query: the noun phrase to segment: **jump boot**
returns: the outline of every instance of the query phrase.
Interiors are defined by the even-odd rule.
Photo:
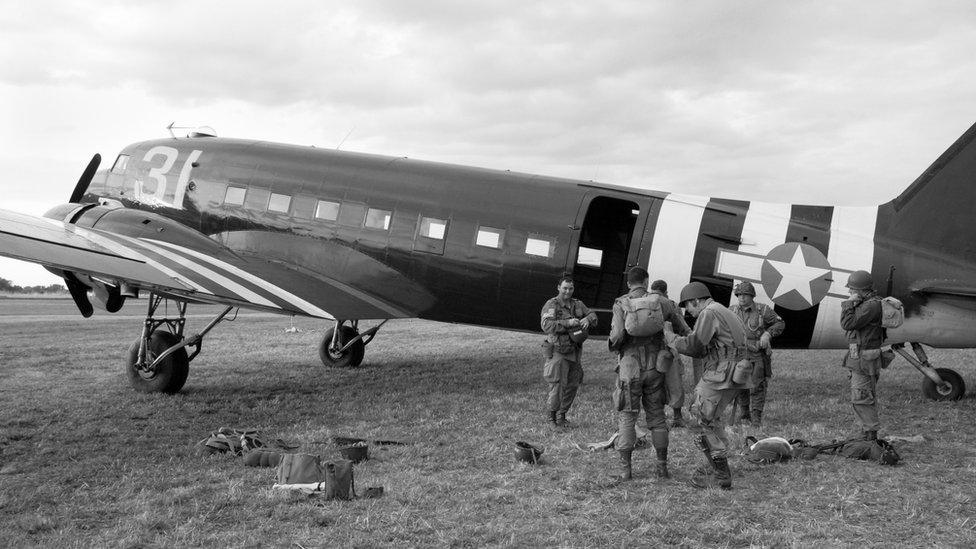
[[[682,415],[682,408],[673,408],[674,414],[672,424],[672,428],[682,428],[686,427],[685,421]]]
[[[695,487],[703,489],[712,488],[720,488],[724,490],[730,490],[732,486],[731,472],[728,463],[727,458],[721,457],[710,458],[710,467],[706,465],[698,468],[695,474],[692,478],[691,483]]]
[[[632,450],[618,450],[619,458],[620,474],[615,476],[614,479],[618,481],[628,481],[632,479]]]
[[[726,490],[731,489],[732,482],[731,474],[726,457],[713,457],[712,450],[706,436],[700,435],[696,441],[706,458],[708,465],[702,466],[697,469],[691,481],[692,485],[698,488],[710,488],[717,487]]]
[[[753,427],[762,427],[762,414],[763,414],[762,410],[752,410],[752,418],[751,423]]]
[[[560,427],[568,427],[569,423],[566,418],[566,411],[559,411],[556,421],[556,425]]]
[[[555,411],[550,411],[549,414],[548,423],[549,421],[550,426],[554,428],[558,426],[557,416],[557,412]]]
[[[865,431],[864,432],[864,440],[870,441],[875,440],[877,440],[877,430],[867,430]]]
[[[671,477],[667,466],[669,437],[667,430],[658,430],[656,429],[652,431],[652,442],[657,455],[656,472],[656,476],[660,479],[667,479]]]

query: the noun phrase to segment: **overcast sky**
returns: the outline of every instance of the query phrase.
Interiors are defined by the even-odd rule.
[[[754,2],[434,1],[280,2],[226,1],[63,2],[7,0],[0,16],[0,132],[1,208],[39,214],[65,200],[93,152],[101,152],[105,168],[128,143],[167,135],[165,125],[210,125],[221,135],[328,147],[560,176],[709,196],[813,204],[866,205],[891,200],[976,120],[976,2]],[[0,276],[21,284],[57,281],[38,267],[0,259]]]

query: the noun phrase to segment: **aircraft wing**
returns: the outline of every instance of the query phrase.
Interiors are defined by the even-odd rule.
[[[144,212],[118,212],[117,221],[104,223],[107,227],[92,228],[0,209],[0,255],[37,263],[58,271],[67,271],[113,285],[121,283],[169,297],[275,312],[332,319],[376,319],[414,316],[412,312],[362,290],[320,274],[304,272],[297,266],[252,255],[238,254],[199,233],[173,223],[160,227],[161,218]]]

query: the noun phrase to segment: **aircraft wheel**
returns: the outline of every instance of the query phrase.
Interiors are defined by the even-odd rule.
[[[949,387],[939,388],[934,382],[927,377],[923,378],[923,392],[927,398],[939,401],[958,400],[964,396],[965,392],[965,383],[962,377],[958,373],[953,370],[945,368],[937,368],[936,371],[943,380]]]
[[[356,367],[360,365],[364,357],[365,349],[365,345],[362,340],[359,340],[343,353],[337,353],[330,350],[329,347],[333,336],[334,328],[330,328],[326,332],[319,346],[319,355],[323,364],[330,367]],[[358,332],[350,326],[342,326],[340,334],[340,345],[343,345],[350,340],[358,336]]]
[[[135,367],[138,355],[139,345],[138,339],[129,348],[124,364],[124,368],[132,386],[137,392],[152,393],[160,392],[170,394],[177,393],[183,386],[187,379],[189,371],[189,359],[185,348],[181,349],[170,355],[150,374]],[[155,332],[150,336],[149,347],[147,351],[147,360],[151,361],[165,350],[180,341],[179,337],[167,331],[161,330]]]

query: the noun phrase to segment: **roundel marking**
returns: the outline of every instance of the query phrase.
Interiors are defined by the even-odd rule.
[[[766,292],[776,304],[791,310],[804,310],[816,305],[825,298],[831,285],[832,268],[823,253],[811,245],[797,242],[790,242],[774,247],[766,256],[761,267],[761,281]]]

